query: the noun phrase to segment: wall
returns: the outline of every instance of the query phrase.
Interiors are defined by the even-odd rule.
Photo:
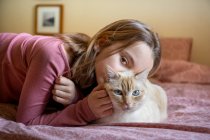
[[[203,64],[206,64],[210,66],[210,18],[210,0],[0,0],[0,32],[27,32],[33,34],[34,26],[34,6],[37,4],[47,3],[54,4],[64,4],[64,32],[83,32],[92,35],[105,25],[110,23],[116,20],[126,18],[132,18],[137,19],[152,26],[160,35],[162,37],[192,37],[194,40],[193,44],[192,57],[192,61]]]

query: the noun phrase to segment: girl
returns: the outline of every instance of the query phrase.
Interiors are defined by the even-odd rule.
[[[58,38],[53,37],[33,36],[26,34],[0,34],[0,56],[1,60],[0,83],[0,102],[18,102],[17,121],[27,124],[44,124],[56,126],[62,126],[85,125],[92,121],[112,114],[112,105],[110,100],[102,85],[103,85],[105,77],[105,68],[108,64],[114,71],[122,71],[131,70],[135,73],[139,73],[143,70],[148,69],[151,75],[155,71],[159,64],[160,60],[160,49],[159,42],[156,35],[150,28],[136,20],[119,20],[109,25],[102,29],[90,39],[86,36],[82,34],[70,35],[71,36],[62,35]],[[51,92],[56,77],[63,74],[71,79],[62,77],[57,79],[53,92],[53,97],[55,101],[68,105],[61,110],[50,113],[45,112],[46,107],[52,96]],[[70,99],[72,104],[67,103]]]

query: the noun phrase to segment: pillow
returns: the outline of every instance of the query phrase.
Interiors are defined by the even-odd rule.
[[[192,38],[160,38],[160,42],[162,53],[162,57],[163,59],[172,60],[179,60],[190,61],[192,45]]]
[[[162,60],[159,68],[152,78],[154,78],[159,81],[164,82],[183,83],[189,83],[206,84],[210,84],[210,67],[208,66],[203,65],[185,61],[183,60]]]

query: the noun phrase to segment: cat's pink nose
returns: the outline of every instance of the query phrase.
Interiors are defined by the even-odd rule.
[[[130,108],[130,106],[126,104],[123,106],[123,110],[129,110]]]

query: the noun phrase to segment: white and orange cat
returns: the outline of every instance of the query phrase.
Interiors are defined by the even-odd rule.
[[[165,91],[160,87],[151,83],[147,78],[148,74],[146,70],[138,74],[134,75],[131,71],[121,72],[115,72],[109,67],[107,67],[107,80],[105,84],[105,87],[109,95],[113,105],[114,113],[110,116],[98,120],[94,123],[109,123],[132,122],[161,122],[167,118],[167,97]]]

